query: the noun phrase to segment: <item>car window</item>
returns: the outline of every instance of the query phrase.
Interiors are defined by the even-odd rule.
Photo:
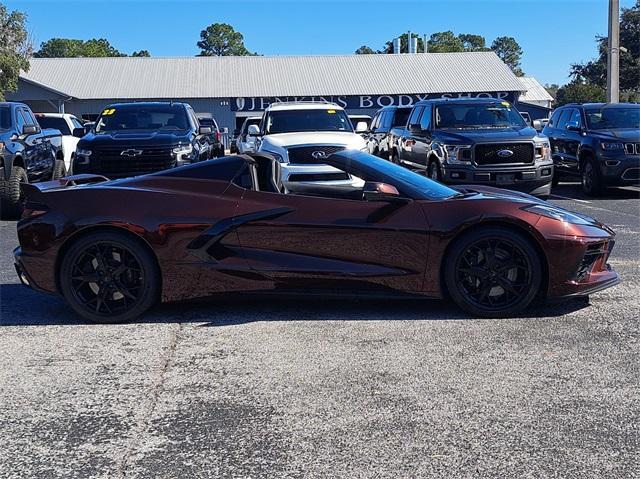
[[[37,121],[35,119],[29,110],[23,108],[22,111],[24,115],[25,121],[27,125],[34,126],[38,125]]]
[[[581,116],[580,115],[580,111],[576,109],[572,109],[570,119],[569,117],[569,122],[577,122],[579,126],[582,126]]]
[[[561,114],[558,120],[558,122],[556,126],[558,128],[564,129],[571,115],[571,110],[569,109],[565,109]]]
[[[430,106],[426,106],[421,117],[420,123],[422,130],[426,130],[430,129],[431,123],[431,108]]]
[[[60,131],[62,135],[71,135],[71,132],[67,123],[64,118],[60,117],[56,117],[38,116],[37,120],[41,128],[46,129],[56,129]]]
[[[71,117],[71,121],[74,129],[77,128],[83,128],[83,126],[81,122],[75,117]]]
[[[564,110],[559,109],[554,111],[548,123],[549,126],[553,126],[557,124],[559,117]]]
[[[384,112],[384,114],[382,118],[382,127],[385,129],[389,129],[391,126],[393,114],[393,113],[394,112],[389,110]]]
[[[398,108],[394,113],[392,120],[392,127],[405,126],[411,112],[411,108]]]
[[[419,123],[419,119],[424,108],[421,106],[414,108],[409,119],[408,126],[414,125],[418,125]]]
[[[26,123],[26,122],[22,113],[21,109],[16,109],[16,130],[18,134],[22,134],[23,129]]]
[[[11,127],[12,123],[11,118],[11,108],[6,106],[2,106],[1,108],[0,106],[0,130],[7,130]]]
[[[374,129],[378,128],[380,116],[382,116],[381,115],[380,111],[379,113],[376,113],[371,123],[371,130],[376,130]]]
[[[636,105],[625,106],[610,106],[586,109],[585,112],[589,129],[595,130],[608,129],[640,129],[640,106]]]
[[[155,105],[139,104],[128,104],[107,107],[100,116],[96,124],[95,129],[96,133],[102,133],[112,131],[135,130],[187,130],[192,121],[184,106],[177,104],[159,104]]]

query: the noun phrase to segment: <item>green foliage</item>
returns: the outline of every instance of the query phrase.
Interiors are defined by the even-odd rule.
[[[523,52],[516,40],[512,37],[507,37],[505,36],[496,38],[491,45],[491,48],[502,61],[509,66],[512,71],[518,76],[523,76],[524,74],[520,66]]]
[[[76,39],[57,38],[54,38],[42,43],[39,51],[35,52],[34,56],[41,58],[57,58],[80,57],[122,57],[127,55],[120,52],[110,44],[108,40],[104,39],[92,39],[84,41]]]
[[[486,48],[486,41],[484,37],[480,35],[468,34],[461,34],[457,36],[462,43],[464,51],[490,51],[490,48]]]
[[[15,91],[17,88],[19,75],[21,70],[27,71],[29,68],[29,59],[32,53],[32,46],[29,40],[25,25],[26,16],[23,13],[16,11],[9,12],[5,6],[0,3],[0,101],[4,101],[4,93]]]
[[[635,5],[629,8],[622,8],[620,19],[620,45],[627,51],[620,51],[620,88],[622,92],[626,92],[627,97],[637,97],[640,93],[640,0],[636,0]],[[585,82],[606,88],[607,74],[607,57],[608,41],[607,37],[597,36],[596,40],[598,47],[598,58],[588,62],[571,66],[570,75],[574,81]]]
[[[151,55],[149,51],[147,50],[142,50],[138,51],[134,51],[131,56],[134,57],[150,57]]]
[[[381,52],[375,51],[371,48],[365,45],[364,45],[360,47],[353,53],[358,54],[374,54],[379,53]]]
[[[558,89],[556,95],[556,103],[558,107],[568,103],[581,103],[604,102],[606,97],[606,92],[604,88],[597,85],[574,81]]]
[[[245,48],[244,43],[244,37],[240,32],[236,32],[231,25],[223,23],[217,23],[207,26],[206,29],[201,31],[200,36],[201,40],[196,43],[201,50],[200,56],[239,56],[256,55],[256,53],[252,53]]]
[[[460,52],[465,51],[464,47],[464,43],[460,36],[456,36],[452,31],[447,31],[443,32],[437,32],[431,35],[428,41],[428,51],[431,53],[441,53]]]

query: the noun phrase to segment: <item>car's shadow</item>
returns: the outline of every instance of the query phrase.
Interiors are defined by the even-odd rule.
[[[159,305],[134,322],[139,323],[203,323],[202,326],[229,326],[261,321],[279,321],[298,320],[311,321],[334,320],[360,321],[373,320],[468,320],[473,318],[460,310],[449,301],[418,299],[371,299],[321,298],[309,299],[242,295],[244,296],[227,296],[198,301]],[[59,297],[35,292],[24,286],[13,284],[0,284],[0,326],[78,325],[84,322]],[[558,317],[584,308],[589,305],[584,300],[577,299],[534,306],[518,318]]]
[[[553,187],[551,199],[554,195],[572,199],[591,201],[600,199],[601,200],[615,200],[636,199],[640,199],[640,189],[632,187],[613,187],[607,188],[600,194],[596,197],[587,196],[582,190],[580,182],[563,179],[557,186]]]

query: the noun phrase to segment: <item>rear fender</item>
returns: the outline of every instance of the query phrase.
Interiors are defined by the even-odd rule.
[[[22,184],[23,191],[27,200],[44,203],[44,194],[49,191],[63,189],[69,187],[99,183],[109,181],[106,177],[100,175],[86,174],[79,174],[45,182],[30,184]]]

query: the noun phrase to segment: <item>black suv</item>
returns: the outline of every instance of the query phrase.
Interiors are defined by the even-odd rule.
[[[432,179],[446,183],[469,184],[484,184],[520,190],[546,198],[550,193],[553,174],[553,167],[548,139],[538,134],[535,129],[527,125],[520,113],[508,101],[487,98],[475,99],[440,99],[419,101],[414,106],[405,127],[398,127],[391,130],[391,160],[412,169],[422,170]]]
[[[370,130],[365,136],[369,153],[386,159],[390,159],[390,153],[389,134],[392,128],[406,125],[412,106],[387,106],[377,111],[371,123]]]
[[[218,126],[217,122],[214,118],[210,116],[198,115],[198,119],[200,126],[204,126],[212,128],[212,133],[208,137],[210,145],[211,145],[210,158],[220,157],[224,156],[225,152],[224,145],[222,141],[222,130]]]
[[[597,103],[599,104],[569,104],[556,109],[543,132],[550,140],[555,168],[554,185],[558,182],[562,174],[581,177],[583,191],[589,195],[597,195],[607,186],[620,186],[640,183],[640,105],[627,103],[611,104]]]
[[[211,149],[208,137],[213,132],[210,126],[200,126],[192,107],[186,103],[168,102],[142,102],[140,103],[122,103],[110,105],[104,109],[90,130],[78,143],[74,160],[73,169],[74,174],[87,173],[101,174],[111,178],[118,178],[144,174],[208,159]]]

